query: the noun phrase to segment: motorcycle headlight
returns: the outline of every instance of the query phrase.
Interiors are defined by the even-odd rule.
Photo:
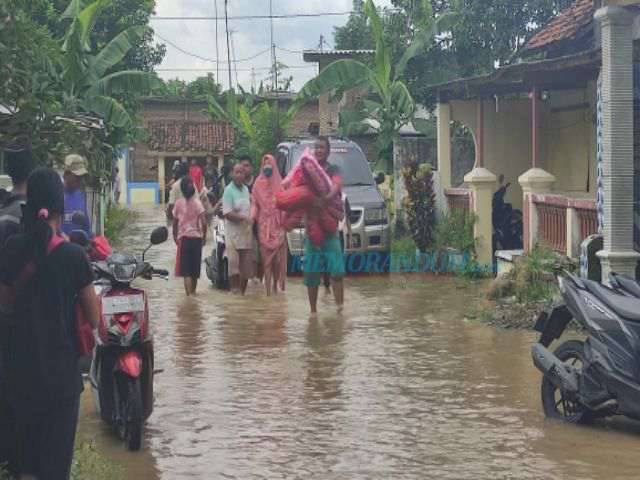
[[[387,213],[386,208],[382,207],[383,208],[369,208],[365,209],[364,219],[366,225],[378,225],[387,223]]]
[[[110,267],[111,273],[115,279],[119,282],[129,282],[134,279],[137,268],[137,264],[112,264]]]

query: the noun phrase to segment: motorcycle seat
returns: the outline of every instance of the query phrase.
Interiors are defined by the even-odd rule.
[[[585,284],[590,292],[596,296],[601,301],[615,312],[625,319],[636,322],[640,322],[640,299],[632,298],[619,294],[597,282],[589,281],[584,281]]]

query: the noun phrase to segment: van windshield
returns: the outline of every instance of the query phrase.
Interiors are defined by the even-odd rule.
[[[329,163],[338,167],[342,178],[344,186],[367,186],[375,184],[369,165],[363,153],[359,149],[348,147],[332,147],[331,153],[328,159]],[[305,145],[294,147],[292,154],[293,166],[304,152]]]

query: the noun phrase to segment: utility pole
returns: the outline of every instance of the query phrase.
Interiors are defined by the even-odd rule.
[[[322,52],[323,51],[324,37],[322,34],[320,35],[319,48],[320,52]]]
[[[251,69],[251,85],[252,93],[255,94],[256,92],[256,74],[255,69],[253,66]]]
[[[230,44],[229,34],[228,21],[228,0],[224,0],[225,10],[225,26],[226,34],[227,52],[228,74],[229,89],[232,90],[232,80],[231,67]]]
[[[229,33],[230,34],[231,44],[231,49],[234,67],[235,77],[235,82],[237,88],[239,85],[238,79],[237,60],[234,43],[233,36],[236,31],[232,29]]]
[[[219,75],[219,71],[220,57],[219,52],[218,29],[218,14],[217,1],[219,0],[214,0],[214,11],[216,19],[215,20],[215,37],[216,59],[216,83],[220,83]]]
[[[270,32],[272,55],[272,67],[273,71],[272,84],[272,90],[277,92],[278,85],[277,70],[277,66],[276,49],[274,39],[273,14],[272,4],[272,0],[269,0],[269,5],[270,27]]]

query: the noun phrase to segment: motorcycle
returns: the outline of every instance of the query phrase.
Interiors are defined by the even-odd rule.
[[[514,209],[510,203],[506,203],[504,199],[508,189],[512,184],[508,183],[499,188],[493,195],[492,206],[493,242],[493,251],[500,250],[510,250],[521,249],[523,246],[523,217],[522,212],[518,209]]]
[[[153,246],[165,242],[168,237],[167,227],[158,227],[151,233],[149,246],[144,250],[140,261],[129,253],[115,253],[105,260],[92,263],[97,277],[95,286],[100,302],[101,312],[89,375],[95,406],[102,419],[117,430],[129,450],[135,451],[141,449],[143,424],[153,411],[154,349],[152,333],[150,328],[147,296],[145,290],[132,287],[131,283],[137,278],[150,279],[157,277],[167,279],[169,271],[156,269],[144,259],[146,252]]]
[[[541,396],[544,413],[547,417],[562,419],[571,423],[583,423],[599,418],[615,415],[623,415],[640,421],[640,363],[637,358],[640,347],[640,286],[632,278],[612,274],[612,288],[567,273],[557,277],[563,301],[538,317],[535,328],[542,335],[532,348],[533,363],[543,374],[541,386]],[[585,341],[569,340],[564,342],[552,353],[548,348],[552,342],[560,337],[573,317],[584,326],[589,334]]]
[[[212,240],[213,247],[211,255],[205,259],[206,272],[207,276],[215,287],[221,289],[229,289],[228,262],[224,256],[225,246],[225,240],[224,219],[215,216],[213,231]]]

